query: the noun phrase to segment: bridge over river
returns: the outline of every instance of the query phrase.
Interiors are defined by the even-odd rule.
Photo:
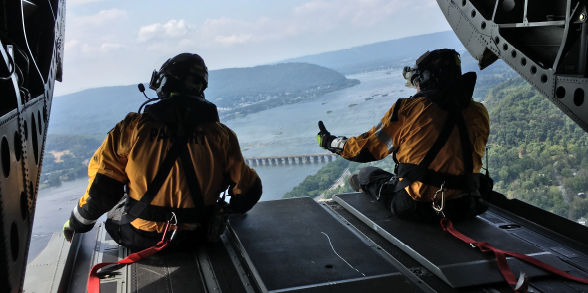
[[[257,157],[245,158],[247,164],[251,166],[270,166],[302,164],[323,163],[334,161],[338,155],[331,153],[322,153],[320,154],[305,154],[299,155],[279,156]]]

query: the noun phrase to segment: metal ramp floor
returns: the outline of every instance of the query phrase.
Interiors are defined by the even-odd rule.
[[[394,218],[379,204],[363,194],[356,193],[335,196],[333,201],[316,202],[310,198],[300,198],[261,202],[245,215],[231,217],[229,226],[220,243],[203,245],[191,251],[167,251],[128,266],[109,268],[101,279],[101,292],[399,292],[511,292],[498,272],[493,257],[485,255],[443,232],[438,225],[409,222]],[[485,240],[500,248],[526,253],[579,276],[587,277],[588,249],[585,243],[578,243],[493,206],[489,211],[472,221],[456,223],[456,228],[477,240]],[[57,235],[38,258],[29,265],[28,272],[36,277],[25,280],[25,292],[84,292],[91,264],[120,259],[128,254],[128,250],[115,244],[101,225],[88,233],[77,235],[71,245]],[[588,292],[588,286],[562,280],[518,261],[508,259],[516,275],[521,270],[530,275],[533,292]]]

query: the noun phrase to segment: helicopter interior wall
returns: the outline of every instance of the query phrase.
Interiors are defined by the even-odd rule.
[[[33,61],[39,70],[43,80],[48,80],[50,75],[50,70],[54,53],[53,51],[55,44],[55,35],[54,30],[56,25],[55,20],[58,9],[58,1],[54,0],[48,0],[40,1],[30,1],[28,5],[23,0],[23,8],[25,34],[21,37],[26,38],[26,43],[21,43],[21,47],[25,49],[27,45],[33,56],[33,60],[29,60],[29,72],[35,74]],[[35,97],[43,93],[32,92],[32,96]],[[28,13],[24,13],[25,9]]]
[[[62,56],[63,48],[57,40],[63,40],[64,0],[28,1],[1,1],[0,6],[0,51],[1,55],[0,62],[0,89],[3,101],[0,111],[0,147],[2,171],[0,177],[0,272],[0,284],[5,284],[4,292],[20,292],[23,283],[38,186],[54,81],[57,70],[58,56]]]
[[[564,27],[550,26],[548,27],[527,27],[503,28],[499,29],[499,33],[510,43],[519,50],[523,51],[529,57],[537,62],[542,68],[547,69],[553,67],[561,45],[564,34]]]
[[[16,110],[18,106],[18,97],[15,91],[15,86],[14,81],[10,77],[13,69],[11,57],[8,55],[11,53],[4,49],[4,45],[0,40],[0,52],[2,59],[0,63],[0,76],[3,78],[0,78],[0,92],[2,92],[2,103],[0,103],[0,117],[5,115],[12,111]],[[7,117],[3,117],[3,119],[9,119],[12,115],[8,115]]]
[[[539,22],[548,21],[565,20],[566,16],[566,11],[567,1],[530,1],[527,5],[526,17],[529,22]],[[578,1],[571,1],[572,8],[576,5]]]

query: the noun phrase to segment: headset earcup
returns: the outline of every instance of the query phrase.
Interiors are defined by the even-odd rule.
[[[156,92],[158,97],[163,99],[168,97],[170,92],[169,93],[169,89],[168,78],[164,75],[159,79],[158,86],[156,89]]]
[[[425,70],[421,75],[421,81],[422,79],[421,83],[423,84],[427,83],[430,79],[431,78],[431,74],[429,70]]]
[[[151,77],[149,84],[149,88],[153,90],[158,90],[156,89],[160,86],[159,85],[158,81],[160,76],[158,71],[156,70],[154,70]]]

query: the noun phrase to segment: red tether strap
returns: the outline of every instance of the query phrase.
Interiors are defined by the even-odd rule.
[[[125,264],[125,265],[134,263],[150,256],[164,249],[168,245],[175,235],[176,230],[173,231],[170,239],[166,239],[166,235],[171,222],[167,222],[166,226],[161,240],[155,245],[135,253],[133,253],[122,259],[116,262],[107,262],[99,263],[93,266],[90,271],[88,279],[87,288],[87,293],[100,293],[100,280],[96,272],[101,268],[109,265],[118,264]]]
[[[571,280],[582,283],[588,284],[588,278],[582,278],[569,274],[566,272],[545,263],[528,255],[498,249],[485,242],[478,242],[468,237],[455,229],[452,222],[447,218],[442,218],[440,222],[442,228],[457,238],[466,243],[479,248],[481,252],[493,252],[496,258],[500,272],[508,284],[515,288],[517,281],[506,260],[506,255],[514,257],[531,264],[537,267]]]

